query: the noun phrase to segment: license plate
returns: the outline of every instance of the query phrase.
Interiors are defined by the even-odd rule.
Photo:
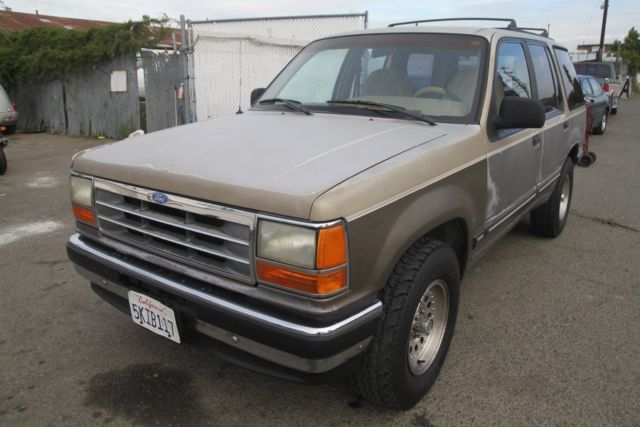
[[[174,312],[172,309],[157,300],[142,294],[133,291],[129,291],[128,296],[132,320],[137,324],[155,333],[178,343],[181,343]]]

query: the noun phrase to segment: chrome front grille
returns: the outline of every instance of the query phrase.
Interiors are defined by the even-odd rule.
[[[96,179],[94,183],[95,187],[95,203],[100,231],[105,235],[145,250],[209,272],[218,273],[249,283],[254,283],[252,252],[252,231],[255,218],[254,214],[179,196],[161,194],[162,203],[154,203],[154,195],[160,194],[152,190]]]

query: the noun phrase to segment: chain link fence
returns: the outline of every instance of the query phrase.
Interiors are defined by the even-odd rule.
[[[191,22],[191,30],[193,41],[193,69],[197,120],[203,120],[231,115],[239,111],[243,111],[250,107],[250,93],[254,88],[266,87],[277,74],[306,44],[315,39],[333,34],[363,29],[367,27],[367,13],[362,14],[330,15],[246,19]]]

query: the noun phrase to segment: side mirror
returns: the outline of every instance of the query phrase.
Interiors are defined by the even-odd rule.
[[[250,102],[251,106],[254,106],[257,100],[262,96],[266,89],[264,88],[257,88],[253,90],[252,91],[250,97]]]
[[[544,126],[545,120],[545,113],[543,105],[538,101],[526,98],[508,96],[503,99],[500,108],[499,114],[495,124],[496,129],[523,128],[540,128]]]

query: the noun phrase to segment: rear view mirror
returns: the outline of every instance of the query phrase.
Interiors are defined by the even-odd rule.
[[[254,106],[257,100],[262,96],[266,89],[264,88],[257,88],[253,90],[252,91],[250,97],[250,102],[251,106]]]
[[[504,98],[500,106],[499,114],[495,124],[496,129],[523,128],[540,128],[544,126],[545,120],[545,113],[543,105],[539,102],[528,98],[514,97],[509,96]]]

